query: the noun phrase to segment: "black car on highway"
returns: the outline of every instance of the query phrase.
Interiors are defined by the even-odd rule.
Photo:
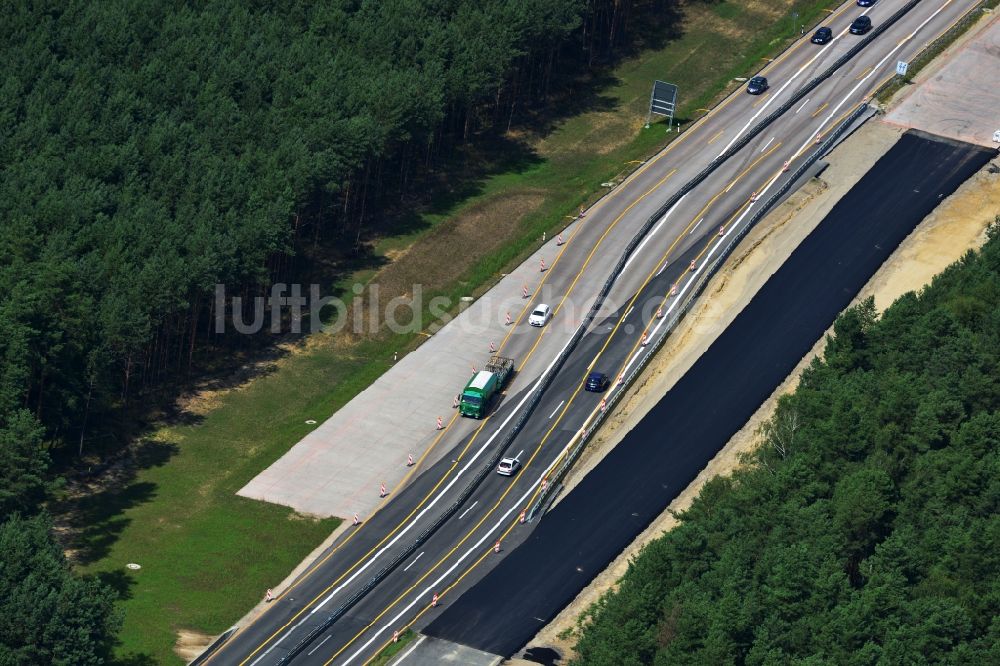
[[[831,28],[827,27],[819,27],[811,38],[811,42],[815,44],[825,44],[831,40],[833,36]]]
[[[875,4],[876,0],[857,0],[857,5],[863,7],[867,7],[871,6]]]
[[[862,35],[868,32],[872,27],[872,21],[868,16],[862,15],[855,19],[850,26],[850,33],[857,35]]]
[[[747,87],[747,92],[753,95],[757,95],[761,94],[767,90],[769,86],[766,78],[762,76],[754,76],[749,81]]]
[[[610,381],[606,374],[598,372],[591,372],[586,379],[584,388],[588,391],[593,392],[603,392],[608,388]]]

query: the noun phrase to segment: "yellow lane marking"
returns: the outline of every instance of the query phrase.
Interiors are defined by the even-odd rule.
[[[428,493],[400,523],[348,569],[307,604],[281,627],[256,647],[254,651],[241,662],[241,666],[290,625],[322,597],[326,594],[403,527],[430,498],[453,471],[493,415],[486,417],[474,433],[455,462]],[[553,312],[553,316],[557,313],[572,291],[602,242],[617,224],[633,207],[639,203],[676,173],[677,169],[673,169],[665,176],[626,208],[607,228],[593,248],[557,307]],[[360,530],[356,530],[341,544],[307,572],[306,577],[350,540]],[[544,334],[544,330],[537,338],[518,369],[523,368],[533,354]],[[527,305],[517,318],[519,322],[528,309]],[[556,261],[561,257],[568,243],[564,245]],[[505,344],[513,331],[509,331],[503,342]],[[439,440],[446,430],[443,430],[435,442]],[[449,425],[459,416],[455,414]],[[547,271],[542,283],[550,272]],[[282,596],[292,589],[289,587]],[[305,579],[304,575],[300,581]]]
[[[456,544],[406,590],[385,606],[377,616],[334,653],[324,665],[326,666],[339,656],[359,638],[441,566],[465,543],[500,506],[515,484],[510,484],[494,504],[465,535],[460,541]],[[761,156],[722,190],[695,216],[691,220],[685,228],[674,240],[650,272],[624,309],[626,313],[672,253],[677,245],[701,218],[702,214],[724,193],[779,147],[780,143]],[[559,416],[541,439],[529,458],[522,466],[521,475],[527,471],[545,443],[558,426],[582,389],[582,382],[577,382],[576,388],[561,410]],[[624,315],[618,321],[596,356],[595,361],[601,357],[625,320]],[[533,502],[540,489],[536,489],[528,503],[528,507]],[[518,523],[519,517],[504,534],[505,535]],[[634,352],[634,348],[625,358],[625,364]],[[451,589],[468,571],[446,589]],[[554,468],[562,458],[562,454],[552,466]],[[483,558],[472,564],[469,570],[477,565]]]
[[[403,520],[378,543],[307,604],[294,616],[257,646],[239,665],[243,666],[252,657],[279,634],[286,629],[318,600],[339,583],[390,538],[400,530],[431,497],[448,477],[471,446],[492,416],[486,417],[481,425],[476,429],[454,464],[450,467],[435,485]],[[567,293],[560,302],[560,308],[573,289],[599,246],[618,222],[635,206],[676,173],[677,169],[672,169],[669,173],[626,208],[609,226],[602,235],[575,277]],[[304,580],[354,537],[361,529],[351,533],[346,539],[314,566],[292,586],[285,590],[279,598],[283,597],[296,585]],[[518,369],[520,370],[531,357],[544,334],[538,337]],[[567,242],[562,248],[556,260],[539,283],[540,287],[567,247]],[[519,323],[530,306],[530,301],[522,310],[518,317]],[[436,444],[448,429],[444,429],[438,436],[432,446]],[[501,348],[508,340],[512,332],[511,329],[504,338]],[[456,413],[449,422],[450,426],[458,416]],[[553,312],[553,317],[558,311],[558,306]],[[415,465],[411,473],[419,466]],[[646,164],[650,164],[655,160],[651,160]],[[421,460],[427,455],[427,450]],[[674,141],[671,146],[678,142]]]
[[[769,64],[762,69],[760,74],[764,74],[783,62],[786,58],[803,45],[809,43],[808,39],[801,35],[793,44]],[[831,14],[827,20],[832,20],[854,6],[850,3],[846,3],[836,10],[824,10]]]
[[[618,223],[632,208],[643,200],[676,173],[677,169],[673,169],[665,176],[642,195],[630,204],[613,222],[605,231],[591,250],[568,289],[552,312],[552,318],[554,319],[574,290],[580,278],[600,246],[608,235]],[[518,372],[525,366],[544,336],[548,329],[544,327],[531,347],[525,359],[518,367]]]
[[[487,548],[483,554],[474,562],[452,583],[445,588],[440,596],[445,596],[486,559],[493,552],[492,548]],[[432,608],[428,603],[406,624],[400,628],[401,632],[410,628],[427,612]],[[723,226],[726,227],[751,203],[748,199],[737,211],[733,213]],[[370,658],[364,662],[366,666],[391,644],[391,639],[374,652]],[[519,518],[515,518],[499,538],[504,540],[519,523]],[[877,90],[895,75],[889,75],[870,90]],[[537,489],[527,503],[527,507],[531,505],[537,497],[540,489]],[[701,258],[709,248],[711,240],[697,257],[696,260]],[[632,355],[637,347],[637,343],[630,354],[626,356],[626,362]],[[643,332],[647,334],[653,320],[652,319]],[[828,105],[824,104],[813,116],[814,117]],[[952,23],[953,25],[964,18],[965,13]],[[661,307],[666,303],[669,296],[665,296],[661,303]],[[843,115],[841,119],[853,111],[856,106]],[[777,174],[767,182],[771,182],[781,174]],[[795,154],[789,161],[796,159],[799,154]],[[563,458],[559,457],[553,467]],[[827,11],[832,13],[832,9]]]
[[[707,144],[711,144],[715,141],[723,134],[725,130],[723,129],[716,133],[712,138],[707,141]]]
[[[483,562],[493,552],[493,548],[487,548],[479,558],[472,563],[461,573],[457,579],[447,586],[444,589],[439,596],[439,600],[445,596],[453,589],[460,584],[463,579]],[[424,614],[432,608],[431,604],[426,604],[411,620],[398,630],[402,632],[410,628]],[[633,346],[630,352],[624,357],[624,361],[619,369],[619,373],[622,372],[635,351],[641,343],[642,337],[639,337],[637,342]],[[519,523],[519,514],[507,527],[498,539],[502,542]],[[653,277],[659,268],[667,258],[677,241],[675,241],[663,256],[650,275]],[[541,491],[540,486],[536,488],[526,503],[525,507],[530,507],[537,499]],[[377,649],[370,658],[363,663],[367,665],[391,643],[391,639]],[[743,210],[751,203],[748,199],[740,207],[726,222],[726,226]],[[563,459],[568,451],[568,446],[553,463],[550,467],[554,469]],[[598,357],[602,354],[612,338],[617,331],[618,325],[613,332],[608,336],[608,340],[599,352]],[[648,276],[642,287],[640,287],[632,301],[633,304],[634,301],[652,278]],[[328,666],[348,646],[344,646],[338,653],[332,656],[323,666]],[[648,331],[655,319],[651,319],[647,324],[643,332],[644,336]],[[664,305],[670,297],[668,292],[661,301],[660,308]],[[579,385],[570,400],[575,398],[580,389]],[[596,409],[587,419],[588,423],[596,411]],[[703,255],[705,250],[698,254],[698,259]],[[692,223],[698,218],[692,218]],[[683,232],[679,238],[683,237]],[[351,640],[356,640],[357,636]]]
[[[860,104],[857,104],[842,113],[839,117],[829,124],[829,128],[832,129],[836,127],[844,120],[855,111]]]
[[[763,160],[773,153],[783,143],[777,142],[731,181],[726,187],[715,194],[694,217],[693,220],[698,220],[705,215],[711,206],[724,194],[730,190],[732,186],[738,182],[753,169]]]
[[[241,666],[246,663],[259,651],[279,634],[285,630],[313,605],[325,595],[389,539],[410,519],[437,490],[457,466],[475,439],[491,418],[487,417],[475,432],[456,460],[430,491],[413,509],[407,517],[385,536],[363,556],[318,594],[284,624],[268,637],[240,662]],[[345,545],[360,530],[356,530],[340,545],[333,551],[327,555],[324,561]],[[458,416],[457,412],[449,422],[449,426]],[[447,431],[443,430],[438,439]],[[315,566],[318,566],[323,563],[322,561]],[[285,594],[292,588],[290,587]]]
[[[688,129],[659,153],[630,175],[626,182],[633,179],[638,176],[668,154],[678,145],[684,141],[711,118],[723,109],[734,100],[742,96],[735,92],[729,95],[713,109],[696,109],[696,111],[706,111],[706,114],[697,119]],[[302,576],[279,596],[279,599],[310,576],[321,565],[331,556],[342,548],[359,530],[355,530],[351,535],[335,548],[322,560],[309,569],[307,573]],[[792,46],[776,58],[763,69],[762,73],[770,70],[782,63],[792,55],[806,40],[799,39]],[[593,212],[597,207],[613,198],[626,189],[620,186],[601,199],[591,208],[589,212]],[[281,630],[269,637],[251,653],[251,657],[256,653],[276,636]],[[850,5],[846,4],[836,11],[826,10],[835,15],[841,13],[847,9]],[[438,437],[432,445],[432,448],[438,442],[447,430],[446,428]],[[482,429],[489,417],[483,423],[476,431],[473,436],[474,438]],[[210,656],[206,663],[211,660],[211,658],[224,651],[220,650]],[[250,626],[265,615],[262,613],[248,626]],[[421,502],[418,508],[429,498],[429,494]],[[520,320],[527,308],[527,304],[518,319]],[[456,416],[449,421],[449,425],[455,421]],[[463,451],[463,455],[468,448],[468,445]],[[452,468],[445,473],[449,474]],[[241,631],[247,627],[244,627],[239,630]],[[245,659],[241,664],[246,663]]]
[[[815,118],[817,116],[826,108],[829,106],[829,102],[825,102],[811,114],[811,117]]]
[[[868,66],[857,76],[855,80],[859,81],[865,78],[872,69],[872,67]]]
[[[751,105],[755,108],[759,106],[770,96],[771,92],[767,92],[764,94],[759,96],[759,98]]]
[[[498,348],[498,352],[503,349],[509,340],[517,326],[521,323],[524,317],[531,309],[534,303],[534,297],[540,294],[543,286],[559,262],[570,243],[574,239],[576,235],[583,227],[584,222],[581,222],[561,247],[554,262],[543,274],[534,291],[530,291],[524,305],[516,318],[508,328],[509,329],[502,340]],[[535,348],[532,347],[525,359],[525,364]],[[580,270],[584,270],[584,265]]]
[[[433,573],[441,566],[469,539],[473,536],[476,532],[501,504],[508,494],[515,488],[517,484],[511,483],[505,489],[496,502],[460,540],[430,568],[419,577],[415,582],[388,604],[363,628],[338,649],[323,665],[327,666],[353,644],[356,640],[377,623],[387,613],[417,588]],[[540,441],[528,459],[523,465],[520,474],[524,474],[529,468],[541,450],[546,441],[565,415],[570,405],[580,391],[579,385],[559,416]]]
[[[274,599],[277,600],[282,598],[302,581],[328,560],[334,554],[350,541],[358,532],[358,529],[351,533],[329,553],[320,560],[310,567],[308,571],[298,580],[287,588]],[[446,427],[436,436],[430,445],[418,459],[404,477],[397,487],[403,487],[408,479],[415,473],[429,453],[434,449],[443,437],[447,430],[455,421],[459,417],[456,412],[448,422]]]
[[[492,552],[492,548],[486,550],[486,552],[464,572],[450,585],[449,585],[439,597],[443,596],[449,591],[455,587],[463,578],[475,568]],[[736,180],[743,177],[747,173],[752,169],[762,160],[772,153],[773,151],[777,149],[780,143],[772,148],[766,153],[759,158],[749,167],[742,173],[738,176]],[[400,630],[405,630],[412,626],[419,618],[431,608],[429,604],[428,604],[408,623]],[[731,215],[724,226],[728,226],[729,223],[743,210],[751,203],[748,199],[736,212]],[[330,660],[325,663],[328,664],[340,654],[352,643],[357,639],[356,635],[349,643],[344,645],[342,649],[332,656]],[[514,529],[519,522],[519,519],[515,519],[503,534],[501,538],[505,538],[507,534]],[[718,193],[706,206],[700,214],[692,219],[692,225],[696,220],[700,219],[701,215],[719,196]],[[374,655],[378,654],[388,646],[391,642],[391,640],[379,648],[374,654],[373,652],[373,657],[366,661],[365,664],[369,663],[374,659]],[[603,355],[604,350],[607,346],[617,330],[618,326],[617,324],[614,330],[608,340],[602,348],[598,355],[598,359],[602,353]],[[690,228],[691,224],[689,224],[688,228],[683,232],[678,237],[667,251],[669,253],[673,248],[678,240],[683,237],[688,230]],[[816,117],[820,113],[828,106],[828,103],[825,103],[815,111],[812,115],[812,117]],[[527,506],[530,506],[537,496],[541,489],[536,489],[532,496],[528,501]],[[724,105],[736,97],[736,95],[730,95],[726,100],[716,108],[717,110],[723,108]],[[631,357],[639,343],[636,343],[629,355],[625,357],[626,361]],[[708,246],[704,249],[697,255],[696,260],[701,258],[707,250]],[[570,403],[580,391],[579,385],[570,400]],[[794,48],[799,44],[804,42],[799,41],[793,48],[786,51],[785,55],[790,54]],[[569,406],[569,403],[567,403],[563,411],[558,420],[562,420],[562,414],[565,414],[566,410]],[[734,182],[729,184],[722,192],[728,191],[728,190]],[[666,296],[661,303],[661,308],[663,303],[666,303],[666,301],[669,296]],[[552,466],[554,467],[562,457],[562,454]],[[490,515],[495,510],[494,506],[486,516]],[[390,609],[386,608],[379,616],[380,617]],[[449,556],[454,550],[448,553],[443,559],[442,557],[442,561]],[[648,323],[645,331],[644,329],[644,334],[648,331],[650,323],[649,325]],[[845,5],[838,13],[843,11],[848,7]],[[398,603],[398,599],[390,605],[393,606]],[[657,271],[662,264],[662,260],[657,266]],[[441,563],[440,561],[432,570],[436,569]],[[463,539],[462,543],[467,539],[469,535],[468,535]],[[674,141],[671,145],[671,147],[678,142]],[[703,116],[700,121],[709,116]],[[690,134],[690,130],[689,132],[682,136],[687,136],[687,134]],[[641,287],[637,294],[641,293]],[[523,467],[527,468],[528,466],[527,464]],[[770,180],[779,177],[776,176]],[[545,437],[548,438],[548,432]],[[362,633],[368,629],[366,629],[361,632]],[[652,163],[653,159],[649,162]],[[667,254],[663,257],[666,258]],[[792,159],[795,159],[794,155]],[[540,448],[541,444],[540,442],[539,446]],[[532,460],[534,457],[533,453]],[[619,321],[620,326],[621,321]],[[536,449],[537,454],[538,449]],[[501,501],[503,498],[501,496]],[[408,593],[407,591],[404,595]],[[460,543],[459,546],[462,544]],[[640,339],[641,342],[641,336]],[[503,494],[506,495],[506,493]]]

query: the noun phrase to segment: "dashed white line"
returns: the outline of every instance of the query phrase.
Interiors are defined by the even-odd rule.
[[[677,203],[668,210],[657,224],[646,236],[626,262],[622,270],[623,273],[634,259],[638,256],[642,249],[649,240],[654,237],[671,214],[681,203],[688,194],[684,194],[677,202]]]
[[[954,0],[948,0],[921,23],[906,37],[900,41],[844,96],[830,112],[826,118],[793,155],[793,159],[802,153],[813,141],[823,127],[834,118],[840,109],[858,90],[872,76],[905,44],[909,41],[935,17],[949,5]]]
[[[473,547],[468,550],[440,577],[426,590],[425,589],[425,593],[429,592],[434,589],[435,586],[449,575],[473,552],[478,549],[501,524],[506,521],[506,520],[521,503],[530,495],[534,488],[548,472],[549,470],[547,467],[546,469],[536,482],[536,483],[531,486],[519,500],[518,502],[511,506],[511,507],[500,519],[494,527],[485,534],[479,540]],[[884,58],[876,66],[862,81],[862,83],[873,73],[878,70],[878,67],[882,65],[899,47],[914,36],[928,23],[939,13],[948,5],[951,4],[952,0],[948,0],[945,4],[940,7],[934,14],[918,26],[913,32],[910,36],[905,39]],[[359,656],[359,654],[367,648],[377,637],[391,626],[393,626],[390,624],[376,631],[374,636],[367,642],[357,651],[349,657],[346,663],[348,663],[352,661]],[[393,623],[421,600],[422,597],[427,595],[426,594],[419,596],[410,604],[398,615],[393,619]],[[753,206],[749,206],[744,212],[736,222],[737,223],[730,226],[730,230],[738,228],[740,223],[745,216],[749,213]],[[628,368],[640,357],[642,352],[637,352],[632,358],[626,366],[625,371],[627,372]],[[793,79],[807,67],[816,59],[813,58],[797,72],[795,76],[792,77]],[[655,328],[650,337],[656,333],[660,327],[668,318],[664,317],[661,321]],[[660,221],[660,222],[657,226],[657,230],[661,224],[666,221],[667,216],[672,212],[673,208],[676,208],[676,204]],[[713,253],[714,254],[716,249],[721,246],[721,243],[717,243],[714,247],[710,249],[708,257],[709,259]],[[679,298],[674,301],[672,306],[668,310],[668,312],[673,309],[673,305],[675,305],[684,299]],[[774,181],[770,181],[764,189],[762,193],[771,187]],[[688,282],[682,290],[681,294],[686,291],[686,287],[693,283],[693,280]],[[791,83],[791,80],[790,80],[778,91],[779,95],[781,91]],[[765,104],[763,108],[758,111],[754,118],[762,113],[767,104]],[[853,92],[862,84],[859,84],[848,94],[848,99]],[[807,142],[804,146],[809,144],[815,136],[815,132],[811,138]],[[508,420],[519,410],[515,409],[508,418]],[[745,129],[745,128],[733,139],[734,142]],[[838,104],[838,108],[845,102],[847,98]],[[534,391],[529,391],[525,398],[526,399]],[[836,37],[834,38],[837,39],[846,32],[846,30]],[[415,649],[416,645],[412,649],[405,654],[407,655]],[[703,266],[708,265],[710,262],[707,261],[703,263]],[[316,612],[316,610],[324,604],[320,604],[317,608],[311,612]],[[596,357],[591,364],[591,368],[593,365],[593,363],[597,361]],[[768,101],[768,104],[777,96],[776,94],[772,99]],[[702,270],[700,266],[698,270],[695,275]],[[330,595],[324,602],[328,600],[328,599],[334,595]],[[729,146],[728,146],[722,151],[728,150]],[[647,237],[647,241],[650,235],[651,237],[654,234],[650,234]],[[452,482],[453,483],[457,480],[457,476]],[[832,118],[833,114],[831,111],[830,118]],[[635,252],[632,257],[639,253]],[[865,10],[864,14],[870,10]],[[265,652],[265,654],[270,651],[270,649]],[[728,235],[729,231],[728,229],[726,235]],[[641,249],[642,245],[639,246],[641,247],[636,250]],[[500,432],[502,428],[496,432]],[[768,145],[771,144],[769,140]],[[483,446],[484,450],[486,445]],[[411,525],[415,523],[415,520]],[[369,563],[372,561],[370,559]],[[749,123],[746,125],[749,126]],[[496,436],[496,433],[493,435]],[[492,441],[492,438],[489,439]],[[475,457],[472,459],[475,460]],[[678,200],[678,204],[680,203]]]
[[[298,629],[342,590],[372,565],[378,558],[392,547],[408,532],[437,504],[468,470],[472,468],[480,456],[504,430],[509,422],[521,409],[569,344],[573,337],[570,337],[542,373],[538,380],[525,394],[521,400],[495,431],[439,493],[417,515],[411,522],[352,574],[317,604],[303,617],[280,636],[249,665],[255,666],[290,635]]]
[[[405,567],[403,571],[405,572],[406,571],[416,563],[424,553],[424,551],[421,551],[411,563]],[[472,508],[471,506],[470,509]]]
[[[807,98],[802,104],[795,112],[796,115],[798,113],[807,105],[811,98]]]
[[[735,135],[732,139],[722,150],[719,155],[725,154],[742,135],[757,119],[781,93],[791,85],[794,81],[800,75],[829,49],[818,50],[816,54],[799,68],[775,93],[771,95],[759,109]],[[844,28],[844,30],[835,36],[830,43],[831,45],[846,34],[848,33],[849,28]],[[867,14],[872,8],[868,7],[861,15]]]
[[[416,649],[427,637],[422,635],[413,646],[400,656],[400,658],[394,663],[397,665],[404,661],[408,657],[413,653]]]
[[[530,485],[522,496],[518,498],[490,529],[486,531],[480,539],[467,550],[444,572],[426,588],[415,596],[411,602],[386,624],[374,631],[372,636],[343,662],[344,666],[352,662],[368,649],[375,640],[383,633],[398,625],[399,620],[415,606],[420,603],[428,603],[434,591],[470,556],[481,549],[482,545],[499,529],[505,525],[513,513],[518,510],[533,493],[535,489],[548,474],[558,460],[558,458],[544,469],[535,482]]]
[[[760,151],[761,153],[765,152],[765,151],[769,145],[773,142],[775,137],[773,135],[762,148]]]
[[[559,410],[565,402],[564,398],[550,415],[548,418],[551,419]],[[592,366],[594,362],[592,362],[591,365]],[[596,357],[595,360],[596,362]]]
[[[310,656],[320,648],[330,637],[330,635],[327,635],[320,643],[309,652],[308,651],[307,656]]]
[[[703,217],[698,220],[698,221],[694,226],[689,233],[691,236],[705,218]]]
[[[478,502],[478,500],[471,505],[461,514],[460,513],[459,519],[463,519],[467,513],[473,509]]]

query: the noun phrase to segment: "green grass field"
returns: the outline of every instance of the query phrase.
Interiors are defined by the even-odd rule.
[[[338,521],[305,519],[286,509],[236,497],[236,491],[310,431],[305,419],[322,421],[388,369],[392,351],[413,348],[421,338],[415,335],[373,341],[347,342],[320,341],[283,357],[267,372],[240,388],[199,401],[185,423],[160,426],[140,446],[140,472],[119,490],[94,495],[77,504],[75,515],[82,532],[80,553],[82,571],[99,574],[122,590],[125,618],[119,653],[124,660],[182,663],[173,651],[180,629],[215,635],[231,625],[260,600],[266,588],[277,584],[336,527]],[[430,284],[433,292],[455,296],[483,290],[498,278],[498,273],[536,247],[542,232],[556,233],[579,206],[600,196],[600,183],[624,174],[678,134],[667,134],[662,123],[642,130],[651,82],[657,77],[680,85],[679,117],[688,123],[732,84],[732,77],[749,75],[763,64],[762,57],[782,50],[792,36],[791,10],[809,27],[823,11],[824,4],[811,0],[752,1],[685,5],[680,37],[618,66],[598,89],[600,108],[564,119],[543,136],[524,137],[537,158],[482,180],[476,194],[427,215],[427,231],[383,240],[376,249],[384,254],[410,248],[397,263],[412,261],[411,274],[421,272],[419,245],[439,228],[460,222],[473,211],[487,219],[502,218],[511,199],[528,192],[532,204],[500,248],[473,258],[461,271]],[[129,561],[143,566],[136,572],[122,568]]]
[[[400,653],[416,638],[416,634],[411,630],[405,630],[399,637],[397,642],[389,645],[365,666],[384,666],[390,662],[396,655]]]

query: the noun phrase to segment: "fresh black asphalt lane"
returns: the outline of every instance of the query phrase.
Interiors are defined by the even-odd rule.
[[[997,152],[909,131],[830,212],[699,360],[629,434],[540,523],[523,544],[512,551],[476,585],[448,605],[423,632],[506,657],[515,653],[641,532],[698,473],[768,397],[899,244],[933,208]]]

